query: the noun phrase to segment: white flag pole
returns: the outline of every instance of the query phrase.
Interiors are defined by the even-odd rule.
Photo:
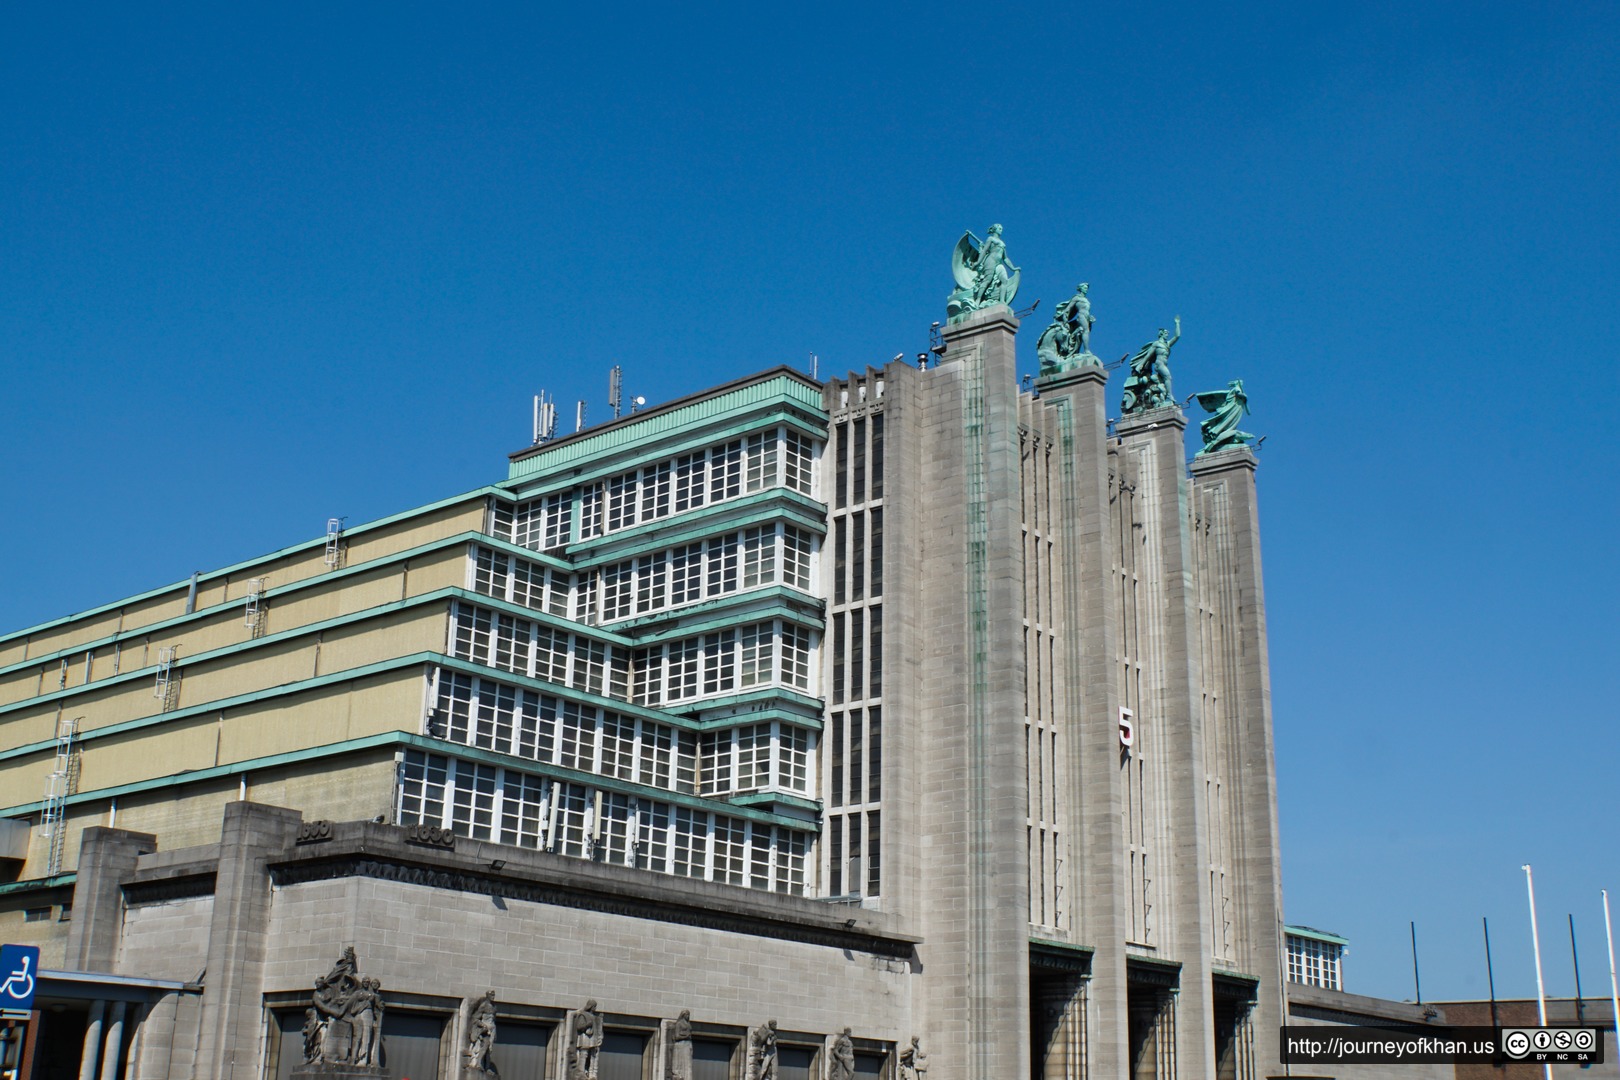
[[[1615,1026],[1617,1045],[1620,1045],[1620,983],[1617,983],[1615,962],[1614,943],[1607,890],[1605,888],[1602,893],[1607,941],[1611,984],[1611,1018]]]
[[[1539,1025],[1545,1028],[1547,1023],[1544,987],[1534,895],[1532,870],[1530,864],[1524,864],[1522,868],[1526,874],[1532,929],[1532,936],[1537,980]],[[1551,1065],[1544,1063],[1544,1080],[1551,1080]]]

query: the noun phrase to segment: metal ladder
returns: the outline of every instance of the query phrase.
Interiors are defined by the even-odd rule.
[[[46,877],[54,877],[61,872],[65,850],[66,829],[64,823],[66,799],[77,787],[78,757],[74,745],[78,729],[79,718],[59,720],[57,732],[55,766],[47,781],[41,821],[43,832],[48,841]]]

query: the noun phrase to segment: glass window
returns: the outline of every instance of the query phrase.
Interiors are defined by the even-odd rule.
[[[776,474],[778,443],[778,433],[774,430],[750,435],[746,441],[747,464],[745,490],[750,493],[776,486],[777,480]]]
[[[711,502],[734,497],[741,493],[743,443],[740,439],[711,449],[710,455],[710,478],[709,497]]]
[[[742,534],[742,574],[741,587],[745,589],[771,584],[775,578],[775,561],[777,538],[776,526],[759,526],[745,530]]]
[[[703,450],[676,458],[674,464],[674,512],[678,513],[701,506],[705,503],[706,456]]]
[[[807,495],[812,494],[812,468],[814,445],[809,438],[791,429],[787,434],[784,445],[784,483],[789,488]]]

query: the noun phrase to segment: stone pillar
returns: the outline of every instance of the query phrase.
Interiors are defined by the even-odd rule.
[[[1023,702],[1026,662],[1023,650],[1019,407],[1014,345],[1018,323],[1005,306],[995,306],[945,329],[945,360],[929,374],[922,484],[927,525],[920,592],[925,648],[920,718],[923,741],[923,888],[923,1010],[928,1045],[940,1077],[985,1079],[1030,1075],[1026,810]]]
[[[122,1001],[115,1001],[113,1005],[111,1017],[107,1025],[102,1054],[100,1080],[117,1080],[120,1053],[122,1049],[123,1032],[126,1004]]]
[[[1201,497],[1219,502],[1218,531],[1212,538],[1227,557],[1222,561],[1231,579],[1220,583],[1224,593],[1232,597],[1234,611],[1224,612],[1226,668],[1235,678],[1228,688],[1232,735],[1237,744],[1236,790],[1230,800],[1237,840],[1231,871],[1236,875],[1237,905],[1234,913],[1238,958],[1246,973],[1259,978],[1258,999],[1245,1020],[1255,1033],[1256,1075],[1282,1075],[1276,1040],[1268,1035],[1283,1024],[1282,908],[1268,648],[1255,479],[1256,457],[1247,447],[1196,457],[1191,465],[1194,487]]]
[[[1193,558],[1184,444],[1185,416],[1172,406],[1123,417],[1116,425],[1122,452],[1134,458],[1149,590],[1142,598],[1150,659],[1136,731],[1143,753],[1157,756],[1154,763],[1164,817],[1152,823],[1156,853],[1152,860],[1158,907],[1154,933],[1156,956],[1181,965],[1173,1037],[1155,1044],[1162,1054],[1174,1053],[1174,1062],[1160,1062],[1158,1068],[1184,1080],[1214,1080],[1211,903],[1208,868],[1200,661],[1196,638],[1197,596],[1192,587]]]
[[[98,1062],[102,1041],[102,1030],[105,1007],[105,1001],[97,1000],[91,1004],[88,1021],[82,1047],[79,1080],[96,1080]]]
[[[158,850],[156,836],[149,834],[97,826],[84,829],[82,834],[74,896],[74,917],[70,924],[63,966],[70,970],[113,973],[118,955],[123,916],[122,882],[133,874],[138,856]]]
[[[1042,404],[1055,413],[1063,532],[1060,546],[1062,594],[1063,736],[1067,757],[1065,805],[1072,856],[1067,861],[1068,916],[1075,940],[1093,947],[1092,978],[1086,993],[1091,1005],[1086,1064],[1093,1078],[1120,1078],[1129,1069],[1125,940],[1128,934],[1122,792],[1120,782],[1118,616],[1114,584],[1114,536],[1110,442],[1106,420],[1107,371],[1101,366],[1087,366],[1037,380]]]
[[[196,1074],[223,1080],[259,1080],[263,1022],[262,987],[271,899],[267,862],[290,846],[301,815],[293,810],[241,801],[225,804],[207,958],[206,990],[203,996]]]

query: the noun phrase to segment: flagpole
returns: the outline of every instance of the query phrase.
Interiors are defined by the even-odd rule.
[[[1532,934],[1538,993],[1538,1008],[1539,1026],[1545,1028],[1547,1024],[1544,987],[1535,904],[1531,864],[1523,864],[1522,868],[1526,874],[1532,929]],[[1544,1063],[1544,1080],[1551,1080],[1551,1072],[1550,1063]]]
[[[1617,984],[1612,928],[1607,890],[1602,891],[1611,983],[1611,1018],[1615,1027],[1617,1043],[1620,1046],[1620,984]]]

